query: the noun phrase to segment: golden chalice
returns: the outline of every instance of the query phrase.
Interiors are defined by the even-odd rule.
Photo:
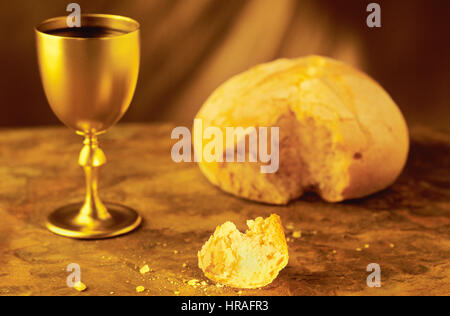
[[[139,226],[142,218],[132,209],[118,204],[102,203],[98,194],[98,169],[107,162],[104,153],[98,146],[98,136],[114,125],[127,111],[134,93],[138,77],[140,57],[140,44],[139,23],[129,18],[111,15],[87,14],[81,16],[81,27],[67,28],[66,17],[58,17],[44,21],[36,27],[37,50],[39,67],[45,93],[52,109],[58,118],[66,125],[84,137],[84,144],[79,157],[79,163],[85,170],[87,190],[84,203],[67,205],[56,210],[48,217],[47,228],[57,234],[72,238],[87,239],[107,238],[127,233]]]

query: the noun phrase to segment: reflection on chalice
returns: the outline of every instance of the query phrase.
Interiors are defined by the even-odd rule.
[[[81,16],[81,28],[67,28],[66,17],[58,17],[44,21],[36,27],[37,50],[39,67],[45,93],[52,109],[60,120],[85,138],[78,162],[85,170],[87,190],[84,203],[67,205],[56,210],[48,216],[47,227],[54,233],[69,237],[83,239],[93,239],[106,238],[128,233],[140,225],[142,219],[133,209],[117,204],[101,202],[98,193],[98,168],[107,162],[104,153],[98,146],[98,136],[114,125],[126,112],[132,99],[138,78],[140,54],[139,24],[132,19],[120,16],[93,14],[86,14]]]

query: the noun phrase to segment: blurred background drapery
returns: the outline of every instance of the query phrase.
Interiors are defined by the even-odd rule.
[[[432,125],[439,129],[450,130],[450,64],[449,19],[450,1],[400,0],[367,1],[362,0],[130,0],[76,0],[84,13],[108,13],[129,16],[138,20],[142,28],[142,57],[140,78],[132,106],[123,120],[137,122],[169,121],[190,125],[195,114],[212,91],[230,77],[257,64],[282,57],[292,58],[310,54],[326,55],[342,60],[363,70],[380,82],[400,106],[410,125],[419,124]],[[47,18],[69,14],[64,10],[71,1],[51,0],[0,1],[1,62],[0,93],[1,106],[0,127],[60,124],[49,108],[41,85],[37,67],[33,26]],[[371,29],[366,26],[366,6],[372,2],[380,3],[382,10],[382,28]]]

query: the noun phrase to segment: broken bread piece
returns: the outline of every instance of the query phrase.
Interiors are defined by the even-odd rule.
[[[217,227],[214,233],[198,253],[198,262],[206,277],[215,282],[232,287],[237,288],[251,289],[263,287],[269,284],[277,277],[279,272],[288,264],[288,249],[280,217],[273,213],[271,216],[265,219],[259,217],[254,220],[247,220],[248,229],[245,234],[241,233],[232,222],[227,222]]]

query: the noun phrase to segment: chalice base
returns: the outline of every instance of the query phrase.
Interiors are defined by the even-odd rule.
[[[55,234],[76,239],[100,239],[111,238],[131,232],[141,224],[142,220],[138,213],[132,209],[128,207],[113,203],[104,203],[111,217],[105,221],[97,221],[94,226],[83,226],[76,222],[76,219],[80,212],[83,203],[78,203],[61,207],[49,215],[46,225],[49,230]]]

